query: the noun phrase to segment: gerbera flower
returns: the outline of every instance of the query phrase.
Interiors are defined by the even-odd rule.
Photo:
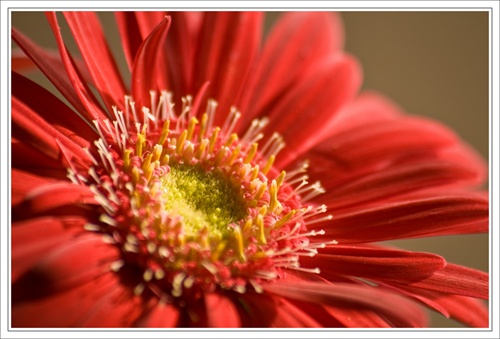
[[[362,77],[356,59],[342,51],[342,28],[338,17],[325,13],[286,13],[277,23],[261,48],[262,13],[121,12],[115,14],[131,79],[129,85],[122,79],[95,12],[64,12],[64,16],[79,47],[83,62],[66,49],[55,13],[46,14],[59,48],[59,56],[46,51],[14,28],[12,39],[57,88],[69,105],[17,72],[12,72],[12,326],[18,327],[427,327],[423,305],[471,326],[488,327],[488,312],[480,299],[488,299],[488,274],[447,262],[443,257],[430,253],[412,252],[380,245],[383,240],[488,232],[488,194],[470,190],[485,179],[484,162],[448,128],[428,119],[406,115],[386,98],[374,93],[358,93]]]

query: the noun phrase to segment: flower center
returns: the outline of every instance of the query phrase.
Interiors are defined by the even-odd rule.
[[[246,213],[245,202],[239,193],[239,188],[228,180],[221,171],[213,171],[207,172],[199,166],[192,166],[184,164],[171,164],[169,173],[160,179],[162,186],[162,197],[165,202],[165,208],[168,214],[181,216],[185,229],[186,236],[194,236],[206,226],[210,235],[222,237],[227,235],[227,226],[233,223],[237,223],[245,217]]]
[[[307,231],[307,224],[332,218],[318,216],[326,211],[325,206],[316,206],[304,202],[323,191],[319,183],[308,186],[305,165],[290,173],[279,172],[272,166],[277,153],[285,146],[279,135],[274,135],[260,148],[259,143],[266,120],[256,120],[241,138],[233,132],[240,114],[233,109],[222,127],[212,126],[216,103],[209,101],[206,111],[198,121],[187,100],[179,115],[174,114],[169,92],[162,92],[157,103],[152,92],[152,108],[141,108],[144,118],[139,121],[134,102],[127,96],[124,113],[114,109],[115,120],[111,123],[107,120],[94,122],[100,137],[95,143],[95,147],[88,152],[94,164],[86,173],[76,173],[70,170],[70,177],[76,183],[89,186],[102,208],[99,223],[87,224],[86,230],[101,233],[106,241],[120,248],[121,258],[110,266],[118,275],[132,267],[134,272],[139,272],[134,291],[139,295],[146,290],[164,300],[171,300],[186,294],[197,295],[201,292],[218,288],[231,289],[243,293],[250,284],[257,292],[261,290],[260,284],[280,277],[288,270],[318,272],[317,268],[301,268],[299,261],[300,256],[315,256],[317,248],[324,247],[325,243],[311,243],[310,238],[323,232]]]

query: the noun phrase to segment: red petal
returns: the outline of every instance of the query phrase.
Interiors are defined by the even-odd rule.
[[[301,258],[301,263],[306,267],[316,266],[320,269],[322,277],[330,274],[337,275],[344,275],[385,281],[414,282],[429,277],[436,271],[440,270],[446,266],[446,261],[441,257],[434,254],[366,247],[333,245],[319,250],[319,253],[312,258],[307,257]]]
[[[67,50],[61,34],[56,15],[54,12],[48,12],[46,15],[57,42],[62,61],[65,67],[66,73],[80,101],[86,109],[82,112],[84,116],[88,117],[92,120],[98,119],[102,120],[106,119],[106,116],[97,100],[87,85],[83,80],[77,69],[74,65],[75,64]]]
[[[11,168],[11,175],[12,178],[11,183],[11,202],[12,206],[14,206],[21,202],[29,191],[38,186],[44,185],[49,183],[53,181],[53,180],[33,174],[15,168]]]
[[[285,299],[275,295],[264,294],[246,293],[237,298],[242,307],[241,316],[243,327],[262,327],[285,328],[316,327],[320,327],[319,323],[309,315],[298,308]]]
[[[458,143],[455,135],[441,125],[425,119],[406,117],[399,120],[374,122],[340,132],[326,140],[317,146],[314,151],[344,167],[346,171],[379,166],[383,164],[397,161],[404,158],[408,159],[414,156],[419,156],[424,153],[433,153],[440,149]]]
[[[42,257],[62,244],[69,242],[83,232],[83,226],[88,220],[81,217],[66,217],[62,218],[46,217],[42,217],[20,222],[14,222],[12,230],[12,283],[16,282],[18,278],[37,263]]]
[[[55,61],[51,54],[47,52],[14,28],[12,30],[12,38],[16,43],[23,50],[26,55],[30,57],[36,65],[47,77],[58,90],[78,112],[86,116],[86,109],[79,99],[79,98],[67,76],[64,68],[60,61]]]
[[[51,93],[36,83],[23,76],[16,73],[12,73],[12,94],[29,107],[57,130],[76,143],[81,147],[89,147],[90,141],[96,139],[97,135],[93,129],[88,124],[88,123],[79,117],[67,106]]]
[[[115,12],[115,17],[120,35],[121,41],[122,49],[124,53],[126,61],[130,70],[132,70],[134,59],[140,46],[142,42],[142,38],[134,12],[129,11],[127,12]]]
[[[155,84],[159,90],[165,90],[168,88],[171,92],[173,89],[170,85],[168,79],[169,65],[171,62],[166,55],[169,48],[167,44],[170,35],[172,24],[171,16],[168,16],[169,20],[167,30],[169,33],[164,36],[155,48],[158,52],[154,57],[149,60],[154,64],[155,72]],[[148,37],[162,22],[166,16],[166,12],[135,12],[138,25],[143,41],[145,41]],[[177,49],[171,52],[177,53]],[[185,60],[183,61],[187,63],[189,61]],[[151,64],[149,66],[151,69]]]
[[[261,26],[263,13],[257,12],[206,12],[204,18],[199,39],[200,44],[195,52],[197,57],[194,75],[195,79],[195,92],[208,81],[211,85],[208,95],[219,102],[218,113],[215,120],[215,125],[221,126],[229,112],[230,107],[237,104],[253,62],[259,47],[261,35]]]
[[[107,107],[110,112],[113,105],[123,109],[124,96],[127,92],[115,61],[104,36],[102,28],[95,12],[64,12],[67,21],[93,79],[96,87]]]
[[[268,291],[284,297],[301,301],[344,308],[373,311],[381,315],[396,327],[423,327],[426,321],[421,309],[417,305],[402,297],[374,287],[362,286],[347,284],[333,284],[306,282],[295,282],[291,283],[283,282],[277,282],[270,284],[264,285],[264,289]]]
[[[24,54],[21,49],[14,48],[11,52],[11,66],[13,71],[17,71],[19,72],[24,71],[28,71],[32,70],[36,68],[36,66],[31,59]]]
[[[241,322],[239,317],[238,312],[232,300],[222,294],[218,293],[210,293],[205,295],[206,314],[207,314],[208,327],[213,327],[217,328],[221,327],[230,328],[234,328],[241,327]]]
[[[66,182],[57,182],[35,187],[25,196],[24,201],[12,211],[13,215],[24,214],[24,217],[39,214],[61,207],[76,204],[97,204],[94,198],[94,195],[88,187]]]
[[[67,241],[40,257],[36,264],[13,284],[13,290],[12,294],[14,302],[19,302],[33,298],[38,298],[61,292],[97,278],[99,276],[108,272],[112,263],[120,258],[118,248],[103,241],[101,236],[88,232],[84,232],[73,237],[71,241]]]
[[[441,306],[445,308],[449,313],[450,317],[472,327],[489,327],[489,317],[488,310],[484,303],[484,302],[472,298],[452,295],[435,295],[432,299]]]
[[[168,304],[158,304],[151,308],[150,312],[146,314],[134,324],[134,327],[166,328],[178,327],[179,320],[180,316],[180,312],[175,306]]]
[[[134,61],[132,73],[132,89],[133,97],[137,105],[135,106],[142,108],[143,106],[150,107],[150,91],[155,89],[158,76],[155,68],[151,66],[163,52],[162,47],[170,25],[170,17],[165,17],[163,21],[156,27],[141,45]]]
[[[35,148],[21,142],[14,138],[12,138],[11,148],[12,156],[12,167],[20,169],[41,176],[60,179],[61,180],[67,179],[67,168],[57,161],[40,152]]]
[[[326,193],[319,196],[321,202],[327,204],[332,211],[338,211],[345,208],[356,208],[363,204],[376,203],[412,192],[450,186],[462,186],[466,184],[476,184],[481,178],[481,174],[471,168],[468,163],[454,163],[447,161],[430,159],[426,161],[411,163],[395,164],[383,170],[371,172],[349,180],[344,183],[338,183],[338,177],[334,179],[337,183],[332,182],[327,178],[321,179],[317,177],[326,189]]]
[[[54,159],[62,161],[63,156],[67,157],[66,161],[79,163],[86,167],[90,162],[88,155],[84,152],[82,148],[66,137],[41,118],[36,113],[15,97],[13,95],[12,100],[12,113],[13,135],[20,140],[38,149],[38,150]],[[61,146],[64,146],[64,152],[63,154]]]
[[[96,302],[116,289],[119,284],[118,279],[111,274],[107,274],[101,277],[60,293],[52,295],[46,298],[29,300],[22,302],[12,302],[12,327],[72,327],[77,326],[79,319],[95,306]]]
[[[246,113],[242,116],[243,127],[257,116],[265,115],[264,109],[269,110],[278,101],[285,91],[298,84],[304,71],[324,58],[330,57],[341,50],[343,43],[343,29],[339,15],[325,12],[289,12],[282,15],[271,31],[265,43],[255,74],[249,80],[253,82],[243,96],[244,103],[238,106]]]
[[[266,136],[274,132],[280,133],[283,137],[287,146],[286,152],[279,155],[277,165],[282,168],[297,158],[312,147],[322,138],[324,133],[329,129],[337,111],[352,98],[357,91],[361,82],[360,68],[355,60],[348,56],[340,55],[335,58],[326,59],[322,63],[317,65],[305,75],[299,85],[287,92],[276,107],[269,113],[270,122],[266,128]]]
[[[386,328],[391,327],[390,324],[375,312],[367,310],[352,309],[339,307],[329,306],[323,307],[337,320],[344,326],[350,328]],[[327,325],[326,327],[332,327]]]
[[[488,299],[489,293],[489,275],[487,273],[470,268],[452,264],[448,264],[444,269],[434,272],[434,274],[427,278],[420,281],[409,284],[409,287],[435,291],[451,294],[455,294],[470,297],[484,299]]]
[[[354,243],[363,243],[393,239],[417,237],[435,235],[481,233],[488,231],[489,206],[487,198],[477,194],[458,193],[451,195],[441,193],[431,192],[429,197],[408,198],[365,209],[360,207],[357,211],[335,215],[331,226],[320,225],[325,229],[326,234],[316,236],[320,238],[335,239],[341,244]]]
[[[134,295],[130,289],[116,281],[116,285],[100,298],[96,300],[95,304],[88,309],[90,310],[75,323],[75,327],[113,328],[122,327],[130,327],[134,324],[144,311],[144,306],[143,299],[139,296]]]
[[[171,87],[171,89],[177,98],[176,102],[180,102],[179,97],[189,94],[193,95],[196,91],[193,87],[194,49],[196,41],[196,35],[189,31],[190,21],[193,13],[179,12],[170,12],[169,14],[172,18],[172,23],[169,31],[165,53],[166,53],[166,58],[164,62],[168,65],[168,71]]]

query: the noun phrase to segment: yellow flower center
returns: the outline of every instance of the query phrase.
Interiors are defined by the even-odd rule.
[[[322,220],[317,216],[325,212],[325,206],[306,205],[300,195],[310,197],[323,192],[318,183],[308,187],[303,175],[304,166],[287,177],[298,185],[294,188],[285,182],[286,173],[277,171],[272,167],[275,157],[284,145],[280,137],[274,134],[259,150],[258,142],[266,120],[255,120],[242,138],[233,132],[240,113],[233,110],[222,127],[212,126],[215,105],[211,100],[199,121],[186,105],[179,116],[174,114],[168,93],[163,92],[154,108],[142,108],[144,119],[140,122],[133,102],[127,97],[125,112],[114,110],[116,121],[95,121],[96,128],[101,137],[95,143],[96,148],[88,151],[95,160],[87,175],[71,173],[75,183],[88,185],[102,207],[99,224],[86,224],[86,230],[103,233],[104,240],[120,248],[122,255],[110,268],[119,274],[125,266],[141,273],[134,291],[140,295],[146,288],[164,300],[171,300],[187,293],[193,295],[219,287],[244,293],[248,285],[260,292],[260,283],[279,278],[286,269],[317,272],[316,268],[302,268],[299,261],[300,255],[313,256],[325,243],[312,243],[309,238],[322,232],[307,231],[307,223]]]
[[[207,227],[211,236],[221,238],[228,233],[228,225],[240,222],[246,215],[246,204],[240,194],[240,189],[226,177],[222,171],[218,170],[207,172],[200,166],[181,164],[171,164],[170,172],[160,179],[162,186],[162,194],[165,204],[165,208],[170,215],[182,217],[186,235],[191,237],[197,235],[203,228]]]

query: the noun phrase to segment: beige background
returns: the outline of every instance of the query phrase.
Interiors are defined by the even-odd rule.
[[[364,69],[364,88],[379,90],[392,98],[408,112],[433,117],[452,127],[461,136],[471,144],[487,159],[489,146],[488,139],[488,106],[489,100],[488,79],[489,75],[488,62],[489,58],[488,45],[488,12],[342,12],[346,35],[346,50],[358,57]],[[445,256],[449,261],[487,271],[489,266],[488,257],[488,236],[484,235],[445,237],[431,239],[399,241],[398,245],[413,250],[434,252]],[[41,13],[24,13],[13,13],[12,24],[45,46],[54,46],[52,35]],[[439,327],[460,326],[455,322],[433,315],[433,325]],[[270,13],[268,22],[272,22],[277,13]],[[106,26],[112,27],[108,19]],[[74,44],[70,44],[70,49],[74,50]]]

